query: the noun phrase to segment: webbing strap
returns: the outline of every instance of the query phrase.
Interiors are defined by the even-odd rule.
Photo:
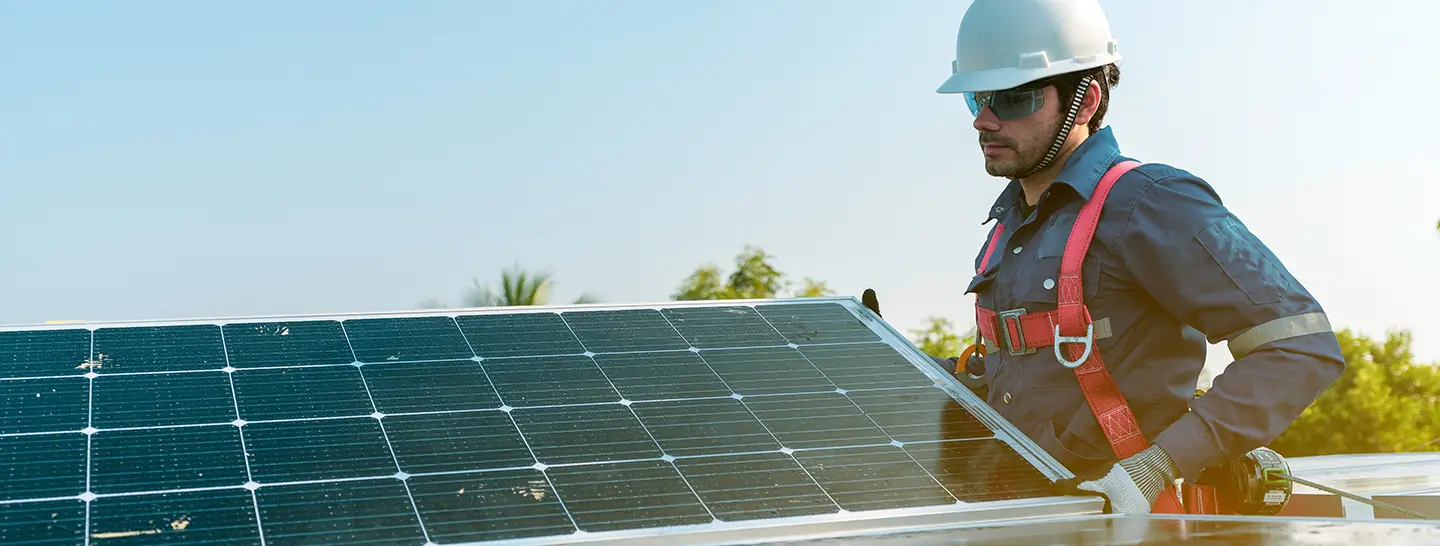
[[[1058,315],[1055,311],[1038,311],[1016,316],[1006,314],[1003,320],[998,312],[981,307],[978,312],[977,331],[982,339],[993,348],[1005,348],[1017,351],[1047,347],[1053,344],[1053,336],[1052,325],[1056,324]],[[1113,334],[1109,317],[1102,317],[1094,320],[1094,336],[1096,340],[1110,338]],[[1023,347],[1010,346],[1023,339]],[[1017,338],[1015,323],[1019,324],[1019,333]]]
[[[1140,164],[1135,161],[1125,161],[1111,168],[1101,179],[1091,199],[1082,206],[1066,245],[1061,264],[1058,298],[1058,320],[1062,336],[1083,336],[1090,321],[1088,310],[1083,300],[1081,265],[1092,241],[1105,200],[1114,184],[1122,175]],[[1148,448],[1149,442],[1142,434],[1135,418],[1122,394],[1106,369],[1098,351],[1091,350],[1089,356],[1074,372],[1089,405],[1117,457],[1123,459]],[[1085,346],[1067,342],[1064,347],[1070,359],[1079,360],[1085,351]]]
[[[1082,207],[1069,236],[1061,262],[1057,296],[1057,319],[1060,335],[1066,337],[1084,337],[1092,320],[1083,299],[1082,265],[1094,236],[1105,200],[1116,181],[1128,171],[1140,165],[1138,161],[1125,161],[1114,166],[1102,177],[1093,195]],[[1117,457],[1121,459],[1132,456],[1149,447],[1150,443],[1144,436],[1123,395],[1106,369],[1098,351],[1090,350],[1084,362],[1073,370],[1084,396]],[[1179,514],[1187,511],[1176,488],[1172,485],[1162,492],[1152,507],[1152,514]],[[1084,357],[1087,346],[1068,342],[1064,347],[1069,359],[1074,361]]]
[[[992,256],[1005,229],[1004,223],[998,223],[988,244],[980,265],[976,272],[977,274],[981,274],[987,269],[989,260]]]
[[[987,246],[976,274],[981,274],[985,271],[1003,233],[1005,228],[1004,223],[997,223],[996,227]],[[975,303],[977,331],[984,322],[981,312],[982,308],[979,303],[979,294],[975,294]],[[981,340],[977,339],[977,344],[981,344]]]

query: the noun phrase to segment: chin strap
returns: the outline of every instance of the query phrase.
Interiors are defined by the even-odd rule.
[[[1079,82],[1077,91],[1074,95],[1065,119],[1061,125],[1054,139],[1050,148],[1042,160],[1041,160],[1027,172],[1019,177],[1022,178],[1030,176],[1046,168],[1057,157],[1074,125],[1075,119],[1088,92],[1088,86],[1094,79],[1090,76],[1085,76]]]

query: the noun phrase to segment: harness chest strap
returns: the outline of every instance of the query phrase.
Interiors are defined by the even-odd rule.
[[[1059,323],[1058,311],[1038,312],[1028,312],[1023,309],[997,312],[977,306],[977,328],[980,338],[986,343],[989,350],[1007,350],[1012,354],[1028,354],[1040,348],[1052,346],[1054,342],[1053,326]],[[1094,339],[1109,338],[1112,334],[1109,318],[1099,318],[1094,321]]]

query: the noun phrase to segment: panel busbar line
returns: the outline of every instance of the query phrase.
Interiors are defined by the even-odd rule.
[[[1048,497],[1050,478],[1012,446],[1025,441],[978,417],[899,351],[907,348],[858,319],[852,302],[799,300],[648,307],[525,308],[353,317],[309,317],[0,331],[0,543],[93,544],[117,538],[185,538],[219,543],[280,545],[313,541],[364,544],[444,544],[519,539],[563,541],[576,532],[678,532],[719,522],[742,522]]]

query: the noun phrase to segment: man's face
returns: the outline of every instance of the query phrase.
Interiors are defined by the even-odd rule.
[[[1030,115],[1010,120],[1000,120],[989,106],[983,107],[972,126],[979,132],[978,139],[984,158],[987,173],[995,177],[1016,178],[1027,172],[1043,158],[1052,145],[1062,120],[1059,114],[1057,89],[1053,85],[1043,88],[1043,106]]]

